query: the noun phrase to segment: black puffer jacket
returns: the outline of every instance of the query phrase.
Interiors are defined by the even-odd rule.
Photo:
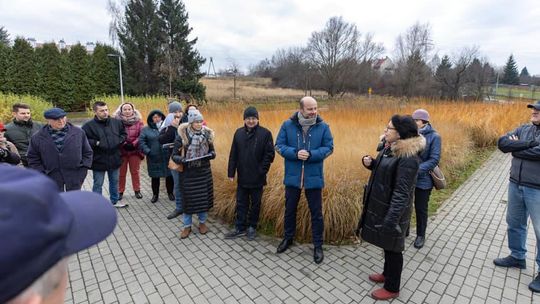
[[[192,161],[186,162],[184,157],[185,153],[184,151],[190,145],[191,141],[187,132],[188,124],[181,124],[178,129],[179,136],[176,138],[172,156],[173,161],[177,163],[183,163],[183,173],[180,179],[180,189],[183,200],[183,210],[185,214],[193,214],[206,212],[213,207],[214,200],[213,187],[213,181],[210,160],[216,156],[213,144],[214,133],[210,128],[202,127],[209,143],[209,149],[206,157]]]
[[[421,136],[400,140],[380,152],[369,168],[372,172],[364,196],[364,204],[362,216],[359,225],[362,237],[365,241],[389,251],[400,252],[404,250],[404,242],[406,230],[409,225],[412,201],[420,159],[418,155],[425,148],[425,139]]]
[[[127,134],[121,121],[110,117],[104,120],[100,120],[95,117],[93,119],[85,123],[82,127],[86,134],[89,143],[93,150],[93,155],[92,170],[105,171],[117,169],[121,166],[121,144],[125,141]]]
[[[236,130],[231,147],[228,164],[228,177],[232,179],[237,171],[238,175],[238,184],[243,187],[248,188],[257,188],[266,185],[266,176],[274,159],[275,154],[272,135],[270,131],[258,125],[249,131],[245,126]]]

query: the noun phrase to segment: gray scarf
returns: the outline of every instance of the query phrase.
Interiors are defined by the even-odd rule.
[[[299,123],[302,127],[304,133],[308,133],[307,132],[311,126],[313,126],[316,122],[317,116],[316,116],[313,118],[304,118],[302,114],[299,112],[297,112]]]
[[[187,130],[188,131],[188,135],[191,139],[191,144],[190,142],[185,154],[186,159],[190,159],[200,157],[208,154],[209,148],[209,144],[208,139],[205,135],[202,129],[199,131],[193,130],[190,125]]]

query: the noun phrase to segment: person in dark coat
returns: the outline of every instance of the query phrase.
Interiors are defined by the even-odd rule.
[[[144,154],[139,150],[139,137],[144,126],[140,112],[135,107],[132,103],[127,102],[120,105],[113,115],[114,118],[121,120],[125,128],[127,137],[120,150],[121,154],[122,164],[120,168],[119,181],[119,200],[122,200],[125,189],[128,166],[131,176],[131,181],[134,192],[137,199],[142,199],[140,179],[140,166],[141,162],[144,158]]]
[[[412,116],[418,126],[419,132],[426,140],[426,147],[420,155],[421,160],[415,190],[414,203],[416,215],[416,232],[417,236],[414,243],[414,247],[418,249],[424,247],[428,216],[428,205],[431,192],[433,188],[433,182],[429,172],[433,170],[439,163],[441,155],[441,137],[432,126],[430,122],[430,115],[425,109],[418,109],[413,112]]]
[[[213,193],[213,182],[210,161],[216,157],[213,143],[214,139],[214,131],[204,126],[203,125],[203,115],[198,111],[192,111],[189,113],[188,124],[181,124],[178,129],[179,136],[175,141],[172,159],[178,164],[183,164],[183,173],[180,182],[180,189],[183,201],[183,220],[184,226],[180,236],[183,239],[188,237],[192,230],[192,215],[197,213],[199,221],[199,232],[204,235],[208,232],[208,228],[206,224],[209,209],[213,207],[214,198]]]
[[[403,254],[406,229],[409,227],[413,195],[420,161],[419,153],[425,148],[425,139],[418,134],[417,126],[411,116],[405,116],[393,115],[385,131],[385,140],[387,144],[379,153],[375,160],[370,156],[364,156],[362,160],[364,166],[372,171],[364,195],[364,204],[358,228],[364,240],[384,250],[384,270],[382,274],[371,274],[369,279],[378,283],[384,282],[384,287],[371,292],[372,297],[379,300],[385,300],[399,296],[401,274],[403,265]]]
[[[94,103],[92,108],[95,115],[93,119],[85,123],[82,127],[86,134],[89,143],[93,150],[93,159],[91,168],[93,171],[93,192],[101,194],[105,175],[107,173],[109,181],[109,191],[111,203],[117,208],[126,207],[128,204],[118,203],[119,197],[119,169],[121,165],[121,153],[120,149],[126,139],[127,135],[124,126],[120,120],[109,117],[109,111],[106,103],[102,101],[98,101]]]
[[[30,138],[43,127],[43,124],[32,120],[31,115],[31,110],[29,105],[22,103],[14,103],[12,109],[13,121],[5,126],[6,130],[5,136],[7,140],[14,144],[18,151],[22,163],[25,167],[28,166],[27,159],[27,154]]]
[[[147,126],[142,129],[139,141],[140,150],[147,156],[147,166],[148,174],[151,178],[152,196],[151,202],[156,203],[159,198],[160,178],[165,177],[166,179],[166,189],[168,194],[169,200],[173,201],[175,200],[173,192],[173,179],[168,168],[168,152],[159,142],[159,129],[165,118],[165,115],[159,110],[152,110],[147,117]]]
[[[160,144],[167,149],[170,158],[172,155],[175,140],[178,136],[178,129],[182,116],[181,107],[180,110],[169,114],[169,115],[173,114],[172,119],[167,126],[160,131],[159,140]],[[183,213],[182,202],[182,197],[180,191],[180,181],[182,173],[178,171],[170,169],[170,171],[173,178],[174,183],[174,187],[175,209],[171,213],[167,215],[167,219],[171,220],[177,217]],[[174,102],[169,105],[169,110],[171,110],[171,105],[174,106]]]
[[[299,111],[295,112],[292,117],[283,123],[278,134],[275,147],[277,152],[285,159],[285,175],[284,179],[285,189],[285,233],[284,238],[277,248],[277,254],[286,251],[292,245],[296,229],[296,218],[297,208],[302,189],[307,199],[310,211],[314,249],[314,262],[318,264],[322,262],[324,258],[322,245],[323,239],[324,225],[322,211],[322,190],[324,184],[323,161],[333,153],[333,137],[329,127],[317,113],[317,102],[313,97],[308,96],[301,98]]]
[[[89,144],[85,133],[79,128],[67,122],[66,112],[59,108],[53,108],[44,112],[44,116],[48,123],[37,133],[32,136],[28,150],[28,167],[39,171],[53,179],[61,192],[65,191],[80,190],[87,174],[87,171],[92,165],[93,152]]]
[[[18,165],[20,163],[21,159],[18,153],[17,149],[14,144],[8,141],[5,136],[5,132],[6,130],[3,123],[0,122],[0,163],[6,163],[14,165]]]
[[[536,240],[536,255],[535,259],[537,266],[536,270],[540,270],[540,100],[535,103],[526,105],[530,110],[530,123],[522,125],[500,137],[498,141],[498,149],[504,153],[511,153],[512,157],[509,177],[507,207],[506,208],[507,238],[510,254],[505,257],[500,257],[493,260],[494,264],[499,267],[525,269],[527,250],[531,248],[527,246],[529,218],[533,228]],[[540,271],[528,286],[531,292],[540,293]],[[497,227],[504,227],[497,222]]]
[[[237,173],[236,212],[236,220],[235,229],[225,235],[226,240],[247,235],[248,239],[252,240],[256,237],[256,233],[259,217],[263,188],[266,184],[266,176],[275,157],[272,134],[269,130],[259,125],[259,116],[255,107],[247,107],[244,112],[244,126],[236,130],[231,147],[228,164],[228,177],[232,182]]]

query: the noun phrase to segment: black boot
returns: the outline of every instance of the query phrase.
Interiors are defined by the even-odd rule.
[[[151,203],[156,203],[158,200],[158,196],[157,194],[153,194],[151,201]]]
[[[425,241],[425,237],[423,236],[417,236],[416,238],[413,246],[418,249],[422,248],[424,245]]]
[[[140,191],[135,191],[135,197],[138,199],[142,199],[143,197]]]
[[[278,245],[277,249],[277,253],[281,253],[284,252],[292,245],[293,241],[294,240],[290,239],[284,238],[281,243]]]
[[[324,258],[323,250],[322,246],[319,246],[314,248],[314,262],[317,264],[323,263],[322,262]]]
[[[170,201],[175,201],[175,197],[173,193],[168,193],[168,197]]]

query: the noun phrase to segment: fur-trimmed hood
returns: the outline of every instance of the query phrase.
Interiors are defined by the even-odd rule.
[[[125,104],[130,104],[131,104],[134,110],[134,114],[136,118],[137,122],[138,121],[142,120],[142,115],[139,110],[135,109],[133,104],[129,103],[126,103],[122,104],[120,104],[113,114],[112,117],[123,121],[123,117],[121,113],[121,107]]]
[[[178,133],[182,140],[183,145],[186,146],[189,142],[187,135],[187,130],[191,124],[187,123],[183,123],[179,125],[178,129]],[[202,130],[206,137],[208,138],[209,144],[213,144],[213,143],[215,136],[215,132],[211,129],[205,126],[202,126]]]
[[[417,155],[422,151],[423,151],[426,145],[426,139],[421,135],[419,136],[413,137],[406,139],[400,139],[395,142],[391,145],[391,150],[393,154],[397,157],[411,157]]]

